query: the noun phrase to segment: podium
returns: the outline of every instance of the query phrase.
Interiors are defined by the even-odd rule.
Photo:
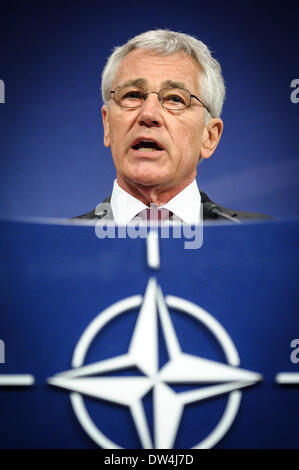
[[[183,239],[158,239],[161,267],[153,271],[147,264],[147,248],[145,239],[98,239],[94,227],[45,223],[3,222],[0,230],[1,284],[0,336],[2,348],[0,359],[0,448],[118,448],[139,449],[144,448],[183,449],[209,447],[221,449],[256,448],[299,448],[299,330],[297,274],[298,254],[298,221],[212,225],[204,227],[202,248],[186,251]]]

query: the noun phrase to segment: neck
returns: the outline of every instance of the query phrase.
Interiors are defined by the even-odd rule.
[[[166,188],[154,186],[144,186],[136,183],[125,181],[117,175],[117,182],[120,187],[128,193],[148,206],[151,204],[155,204],[158,206],[164,205],[189,185],[195,179],[193,177],[172,188]]]

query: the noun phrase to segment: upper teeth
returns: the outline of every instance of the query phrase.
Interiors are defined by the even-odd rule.
[[[156,150],[153,148],[145,147],[141,147],[137,150],[145,152],[153,152]]]

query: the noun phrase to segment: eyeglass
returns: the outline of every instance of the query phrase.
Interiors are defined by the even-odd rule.
[[[116,87],[115,90],[111,90],[110,93],[113,94],[115,103],[123,108],[130,108],[132,109],[141,107],[147,98],[149,94],[157,94],[160,103],[162,107],[168,110],[185,110],[190,106],[192,97],[194,98],[210,113],[209,109],[197,96],[193,95],[187,90],[183,88],[175,88],[171,87],[165,88],[157,92],[146,92],[143,88],[130,85],[125,85]]]

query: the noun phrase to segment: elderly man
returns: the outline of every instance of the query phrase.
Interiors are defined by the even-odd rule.
[[[156,207],[160,218],[173,218],[188,224],[200,223],[201,203],[203,204],[203,218],[221,217],[234,219],[266,217],[260,214],[243,212],[227,209],[212,202],[205,193],[199,191],[196,181],[197,167],[199,160],[209,158],[214,152],[220,140],[224,124],[220,118],[225,92],[224,84],[219,63],[212,57],[206,45],[189,35],[166,30],[154,30],[140,34],[121,47],[116,48],[106,63],[102,76],[102,92],[104,104],[102,110],[105,146],[110,147],[116,170],[116,178],[111,196],[89,213],[82,215],[78,219],[112,219],[118,224],[126,224],[132,221],[148,217],[150,207]]]

